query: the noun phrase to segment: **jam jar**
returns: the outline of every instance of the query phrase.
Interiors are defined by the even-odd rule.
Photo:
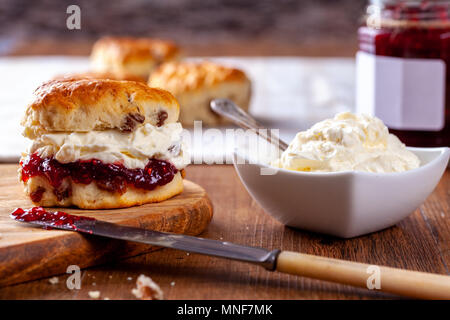
[[[390,131],[399,137],[406,145],[422,147],[450,146],[450,1],[430,1],[372,0],[369,4],[363,22],[358,31],[359,49],[356,56],[357,71],[356,90],[356,111],[372,114],[380,118],[389,127]]]

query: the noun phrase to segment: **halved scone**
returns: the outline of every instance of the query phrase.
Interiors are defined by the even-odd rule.
[[[20,180],[24,183],[26,193],[35,204],[43,206],[77,206],[81,208],[96,209],[126,207],[164,200],[182,192],[184,171],[189,159],[182,142],[182,126],[178,121],[179,107],[175,98],[167,91],[151,88],[142,83],[127,81],[105,80],[67,80],[54,80],[43,84],[35,92],[35,100],[28,106],[22,124],[25,128],[24,135],[33,140],[31,147],[21,159],[19,173]]]

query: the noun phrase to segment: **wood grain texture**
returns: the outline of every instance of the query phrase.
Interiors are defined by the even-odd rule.
[[[132,256],[158,248],[147,245],[83,235],[78,233],[56,230],[49,231],[14,221],[8,216],[16,206],[26,208],[34,206],[23,193],[23,186],[18,182],[17,173],[18,165],[2,165],[0,169],[0,232],[0,286],[21,282],[57,274],[65,273],[68,265],[77,265],[82,268],[121,258]],[[121,209],[95,210],[64,209],[65,212],[92,217],[104,221],[154,230],[185,234],[196,235],[202,232],[208,225],[212,217],[212,205],[205,191],[196,184],[185,180],[183,193],[163,202]]]
[[[419,209],[395,226],[379,232],[352,239],[340,239],[286,227],[270,217],[254,202],[240,182],[232,166],[217,166],[198,165],[187,167],[187,178],[205,188],[214,206],[214,218],[202,237],[226,240],[241,244],[293,251],[353,261],[449,275],[450,221],[449,217],[450,189],[450,171],[448,170],[433,193]],[[89,299],[88,292],[94,290],[101,291],[101,298],[120,299],[135,299],[130,290],[135,286],[136,279],[141,273],[150,276],[161,286],[167,299],[375,299],[398,298],[393,295],[316,280],[267,271],[259,267],[247,264],[168,249],[164,249],[82,271],[82,285],[80,290],[68,290],[65,283],[68,275],[59,276],[59,283],[53,285],[46,279],[0,288],[0,299]]]

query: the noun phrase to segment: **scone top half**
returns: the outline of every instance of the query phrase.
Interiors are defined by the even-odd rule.
[[[32,144],[21,160],[20,178],[24,183],[26,192],[34,203],[45,206],[69,206],[73,205],[83,208],[107,208],[124,207],[166,199],[182,191],[182,174],[188,160],[182,141],[182,127],[178,121],[179,107],[177,100],[168,92],[161,89],[151,88],[142,83],[127,81],[87,79],[83,80],[64,79],[50,81],[40,86],[35,92],[35,99],[27,108],[22,123],[25,128],[24,135],[32,140]]]
[[[150,88],[146,84],[130,81],[123,81],[103,79],[68,79],[53,80],[45,83],[36,89],[34,93],[35,99],[27,108],[21,124],[25,127],[25,136],[32,139],[44,132],[85,132],[96,130],[116,129],[125,132],[133,131],[137,124],[149,123],[156,126],[176,122],[179,116],[179,104],[172,94],[162,89]]]
[[[53,80],[67,81],[84,80],[103,80],[101,79],[110,80],[120,80],[131,81],[142,82],[146,83],[148,80],[141,77],[130,75],[132,74],[120,76],[111,72],[101,72],[87,71],[89,72],[75,73],[63,74],[55,76]]]

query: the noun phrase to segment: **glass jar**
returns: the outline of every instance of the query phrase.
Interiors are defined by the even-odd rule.
[[[406,145],[423,147],[440,146],[450,146],[450,1],[429,1],[373,0],[368,7],[363,25],[358,29],[359,49],[357,56],[357,94],[356,99],[357,111],[374,114],[384,121],[392,133],[398,136]]]

